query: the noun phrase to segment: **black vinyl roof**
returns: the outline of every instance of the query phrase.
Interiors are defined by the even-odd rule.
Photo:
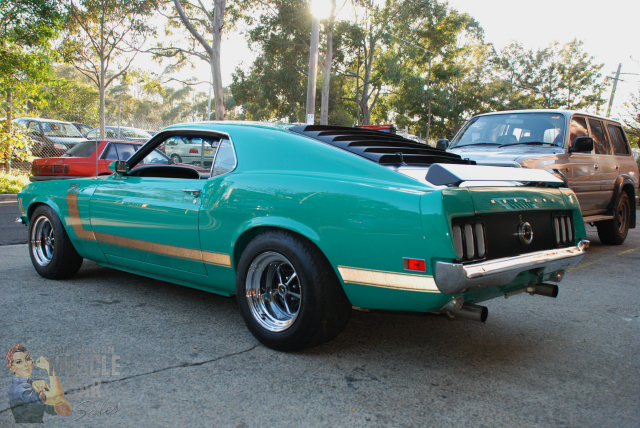
[[[476,162],[463,159],[458,155],[434,148],[405,138],[398,135],[369,129],[322,125],[298,125],[288,128],[292,131],[343,149],[366,158],[382,165],[429,165],[437,163],[471,164]]]

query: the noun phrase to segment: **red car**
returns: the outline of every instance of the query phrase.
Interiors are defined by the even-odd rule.
[[[113,172],[108,169],[108,165],[115,160],[126,160],[141,147],[144,143],[128,141],[85,141],[78,144],[59,157],[45,158],[38,158],[33,161],[30,180],[37,181],[109,175]],[[162,152],[155,150],[147,156],[141,164],[163,164],[170,165],[174,162]],[[197,167],[183,164],[206,174],[207,170]]]

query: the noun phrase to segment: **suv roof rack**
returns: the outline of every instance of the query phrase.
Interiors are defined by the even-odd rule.
[[[340,148],[361,156],[382,165],[429,165],[437,163],[458,164],[475,164],[474,161],[467,160],[458,155],[434,148],[405,138],[398,135],[369,129],[324,125],[297,125],[288,129],[292,131]]]

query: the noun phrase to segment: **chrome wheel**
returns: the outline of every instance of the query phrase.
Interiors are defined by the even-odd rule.
[[[54,255],[55,243],[55,239],[53,226],[48,217],[42,215],[36,219],[32,228],[30,239],[30,246],[34,261],[41,266],[48,266],[51,262]]]
[[[246,297],[252,316],[259,325],[271,332],[281,332],[287,330],[295,321],[299,313],[301,305],[301,286],[297,272],[289,260],[281,254],[273,251],[267,251],[257,255],[251,263],[246,276]]]

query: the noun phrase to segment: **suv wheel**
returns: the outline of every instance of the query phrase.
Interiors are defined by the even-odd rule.
[[[620,245],[625,241],[629,229],[631,216],[631,206],[628,195],[625,191],[621,191],[616,200],[614,211],[614,219],[605,221],[597,222],[596,225],[599,237],[602,243],[606,245]]]

